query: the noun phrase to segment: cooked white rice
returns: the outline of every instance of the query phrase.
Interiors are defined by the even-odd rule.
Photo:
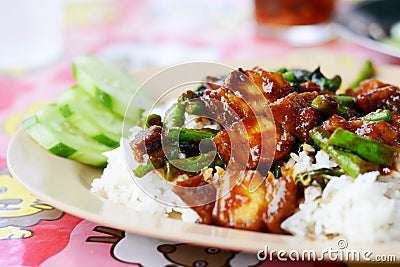
[[[397,172],[389,176],[380,176],[378,171],[360,175],[355,179],[346,175],[338,177],[333,177],[323,191],[318,186],[309,186],[305,191],[305,201],[299,207],[298,211],[282,223],[282,228],[295,235],[319,238],[325,238],[339,235],[349,240],[370,241],[381,241],[400,240],[400,176]],[[92,192],[114,203],[122,205],[137,211],[166,216],[174,211],[181,212],[182,220],[188,222],[195,222],[198,216],[193,210],[186,208],[177,208],[156,201],[141,190],[134,181],[125,163],[121,142],[121,147],[104,154],[108,157],[108,165],[101,177],[94,180],[91,186]],[[306,171],[322,168],[332,168],[338,165],[330,159],[329,155],[322,151],[318,151],[315,156],[315,163],[308,153],[313,151],[312,146],[305,146],[299,154],[292,154],[287,166],[293,168],[294,174]],[[158,192],[170,203],[178,205],[184,204],[180,198],[171,191]],[[155,174],[149,174],[144,178],[147,184],[160,188],[160,177]]]
[[[299,205],[299,210],[281,224],[282,228],[295,235],[322,238],[339,235],[349,240],[362,241],[381,241],[400,240],[400,177],[398,173],[394,173],[389,176],[381,176],[377,171],[360,175],[355,179],[346,175],[332,178],[323,191],[318,186],[310,186],[305,191],[305,202]],[[304,150],[298,155],[292,155],[292,159],[287,163],[293,166],[295,173],[326,167],[332,167],[337,166],[324,151],[318,151],[315,158],[317,163],[313,164],[311,159]]]

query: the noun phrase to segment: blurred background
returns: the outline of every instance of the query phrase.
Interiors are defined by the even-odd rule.
[[[254,13],[255,7],[254,0],[217,1],[193,0],[189,1],[179,0],[147,0],[143,1],[133,0],[39,0],[40,5],[26,4],[33,1],[21,0],[10,1],[0,0],[0,5],[9,7],[1,8],[0,29],[0,70],[2,76],[16,76],[54,70],[69,64],[72,58],[85,53],[93,53],[116,62],[130,69],[134,69],[151,66],[165,66],[191,60],[246,60],[278,58],[292,50],[307,47],[329,50],[358,57],[362,57],[374,50],[379,50],[360,35],[369,35],[370,19],[363,20],[355,16],[351,6],[366,2],[393,2],[388,5],[394,7],[382,11],[398,10],[392,5],[399,1],[362,1],[338,0],[332,17],[353,31],[344,31],[343,27],[329,28],[328,36],[320,42],[313,42],[301,35],[295,40],[282,39],[266,35],[259,31]],[[382,61],[397,63],[397,57],[400,53],[395,49],[381,47],[379,52],[371,55]],[[383,35],[376,23],[375,37],[388,39],[389,30],[386,24],[387,33]],[[7,45],[12,40],[20,45]],[[369,50],[358,49],[358,47],[369,47]],[[386,17],[385,13],[381,11],[381,17]],[[14,11],[8,6],[13,5]]]

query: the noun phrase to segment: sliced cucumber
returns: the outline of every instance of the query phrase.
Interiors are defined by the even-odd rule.
[[[125,113],[132,97],[138,88],[138,85],[132,76],[111,64],[89,55],[85,55],[77,58],[73,62],[73,74],[75,79],[82,87],[86,91],[100,103],[104,106],[123,117],[125,116]],[[134,112],[127,113],[127,118],[130,122],[133,125],[138,123],[142,117],[143,109],[138,107]],[[147,101],[144,98],[143,101]]]
[[[91,137],[95,140],[112,148],[119,146],[119,141],[122,136],[123,118],[104,107],[88,95],[80,86],[76,85],[66,90],[60,94],[57,104],[62,115],[73,125],[81,130],[85,134]]]
[[[33,139],[50,152],[58,156],[75,160],[87,164],[100,167],[104,167],[107,163],[107,159],[102,153],[110,150],[110,147],[101,144],[93,140],[89,137],[85,135],[78,129],[69,123],[60,113],[56,104],[48,104],[35,114],[23,121],[22,125],[24,129]]]

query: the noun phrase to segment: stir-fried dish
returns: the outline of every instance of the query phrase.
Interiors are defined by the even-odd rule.
[[[340,75],[329,79],[322,74],[320,68],[310,71],[300,69],[268,71],[260,67],[235,70],[223,77],[207,77],[202,85],[197,88],[188,90],[179,97],[163,116],[151,113],[146,117],[145,126],[130,143],[135,158],[140,164],[134,171],[135,175],[144,179],[146,174],[156,169],[165,179],[175,185],[174,192],[200,215],[198,222],[234,228],[284,234],[280,224],[295,212],[304,199],[304,189],[311,185],[324,188],[331,178],[345,174],[354,178],[366,172],[379,171],[383,176],[397,170],[397,158],[400,145],[400,87],[374,79],[369,74],[363,77],[341,94],[336,93],[341,85]],[[293,153],[297,153],[310,146],[314,148],[307,153],[311,157],[321,150],[328,154],[339,166],[332,168],[322,168],[297,174],[285,164]],[[188,117],[194,122],[189,128]],[[188,192],[184,188],[199,188]]]

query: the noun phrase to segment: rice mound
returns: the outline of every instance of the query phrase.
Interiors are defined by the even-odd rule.
[[[356,179],[346,175],[338,177],[332,177],[323,191],[317,186],[310,186],[305,189],[305,200],[299,207],[298,211],[293,215],[285,220],[281,225],[283,229],[295,235],[317,238],[325,238],[333,236],[342,236],[349,240],[370,242],[400,240],[400,174],[395,172],[388,176],[381,176],[379,172],[375,171],[359,175]],[[295,173],[326,167],[333,167],[337,165],[324,151],[317,151],[314,164],[305,150],[298,155],[293,155],[287,164],[292,166]]]

